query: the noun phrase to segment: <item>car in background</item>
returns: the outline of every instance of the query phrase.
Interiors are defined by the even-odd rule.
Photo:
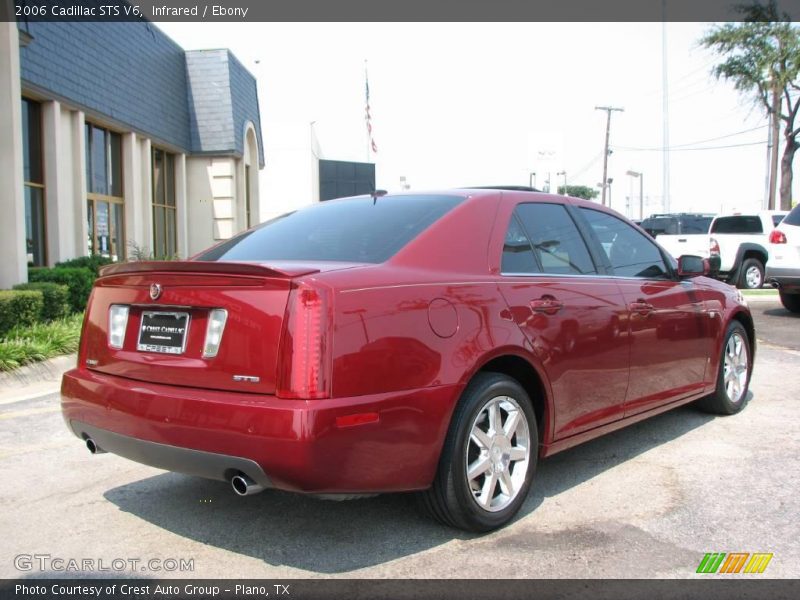
[[[760,211],[755,213],[721,215],[714,218],[710,225],[709,232],[700,234],[658,235],[656,239],[673,257],[688,254],[710,258],[714,263],[716,277],[738,287],[746,289],[758,289],[765,283],[765,272],[769,259],[769,235],[775,227],[786,215],[787,211]]]
[[[778,288],[781,302],[786,309],[794,313],[800,313],[800,205],[794,207],[770,234],[770,257],[766,273],[767,282],[773,284]]]
[[[654,238],[660,235],[674,235],[697,234],[708,233],[711,222],[715,215],[712,213],[669,213],[667,214],[655,214],[643,220],[639,225],[650,235]]]
[[[426,512],[449,526],[483,532],[505,525],[525,503],[538,460],[643,419],[691,402],[714,414],[734,415],[746,406],[756,340],[751,313],[738,291],[707,277],[708,262],[699,257],[670,258],[649,236],[612,210],[577,198],[499,189],[460,189],[434,193],[375,194],[318,203],[259,225],[185,261],[120,263],[104,268],[93,289],[85,318],[76,368],[64,374],[61,393],[64,422],[92,453],[108,452],[163,469],[229,482],[235,493],[246,496],[270,488],[330,497],[416,491]]]

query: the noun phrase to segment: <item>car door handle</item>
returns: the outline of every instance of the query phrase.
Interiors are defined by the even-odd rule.
[[[629,303],[629,311],[642,315],[647,315],[651,313],[655,310],[655,307],[651,304],[641,300]]]
[[[551,296],[543,296],[541,299],[530,301],[530,305],[533,312],[541,313],[549,315],[554,315],[564,308],[563,302],[559,301],[555,298]]]

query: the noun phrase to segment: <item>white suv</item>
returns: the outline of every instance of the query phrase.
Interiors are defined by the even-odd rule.
[[[785,308],[794,313],[800,313],[800,204],[789,213],[771,233],[769,238],[770,246],[770,257],[767,267],[766,277],[768,282],[778,287],[781,301]]]

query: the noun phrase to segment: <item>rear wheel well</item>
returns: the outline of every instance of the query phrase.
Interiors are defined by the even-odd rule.
[[[540,444],[544,439],[545,425],[547,413],[545,392],[542,380],[534,368],[524,359],[518,356],[506,355],[494,359],[485,364],[478,372],[490,372],[504,374],[514,379],[524,388],[532,403],[537,422]]]
[[[742,263],[746,260],[750,258],[758,260],[762,265],[762,266],[766,264],[767,260],[767,256],[762,252],[758,250],[751,249],[744,252],[741,258]]]

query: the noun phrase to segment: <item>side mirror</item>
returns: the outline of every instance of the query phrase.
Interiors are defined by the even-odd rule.
[[[699,256],[689,255],[683,255],[678,258],[678,276],[684,278],[707,275],[711,274],[711,265],[709,259],[705,259]]]

